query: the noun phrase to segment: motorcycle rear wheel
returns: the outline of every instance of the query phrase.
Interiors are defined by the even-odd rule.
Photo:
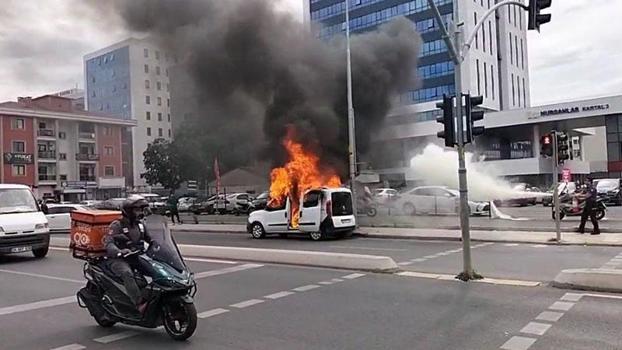
[[[596,209],[595,212],[595,216],[598,221],[602,220],[605,216],[605,211],[601,209]]]
[[[194,334],[197,324],[197,312],[193,303],[188,304],[179,298],[175,298],[164,305],[162,319],[164,328],[171,338],[178,341],[184,341]]]

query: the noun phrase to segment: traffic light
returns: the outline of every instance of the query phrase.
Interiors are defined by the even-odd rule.
[[[568,143],[568,136],[566,133],[562,132],[558,132],[556,136],[557,140],[558,162],[559,164],[563,164],[564,162],[570,158],[570,156],[568,152],[569,148]]]
[[[552,0],[529,0],[528,17],[528,30],[536,30],[540,31],[540,25],[547,23],[551,21],[551,14],[541,14],[540,11],[547,8],[551,6]]]
[[[472,97],[468,94],[464,94],[465,100],[466,131],[465,144],[473,142],[475,136],[483,135],[484,131],[484,126],[475,126],[475,122],[484,119],[484,111],[476,108],[483,103],[483,96],[476,96]]]
[[[437,108],[442,109],[442,116],[437,117],[436,121],[444,125],[444,130],[437,133],[437,137],[444,139],[446,147],[453,147],[456,145],[455,122],[453,110],[454,110],[454,97],[450,96],[443,95],[443,101],[436,104]]]
[[[546,134],[542,136],[541,135],[540,144],[541,146],[541,150],[540,154],[545,157],[552,157],[553,155],[553,135],[551,134]]]

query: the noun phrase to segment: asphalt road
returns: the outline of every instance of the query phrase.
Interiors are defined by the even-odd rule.
[[[315,242],[304,236],[292,236],[284,239],[277,236],[271,236],[257,241],[246,234],[175,232],[176,241],[180,244],[196,244],[205,245],[324,251],[389,256],[399,264],[402,269],[416,271],[455,274],[462,270],[462,244],[458,242],[444,242],[412,240],[363,238],[357,237],[346,239]],[[561,270],[572,268],[600,267],[618,254],[622,248],[610,247],[558,246],[553,245],[486,243],[473,242],[472,255],[475,269],[486,277],[507,278],[537,281],[552,281]]]
[[[81,285],[81,263],[70,258],[68,252],[55,250],[44,260],[16,257],[0,258],[0,326],[3,350],[44,349],[78,350],[83,349],[272,349],[423,349],[427,350],[466,349],[480,350],[487,349],[620,349],[619,316],[622,311],[622,301],[600,296],[585,296],[547,287],[517,287],[435,280],[384,274],[361,274],[349,271],[265,265],[212,276],[198,280],[197,308],[201,316],[195,335],[187,343],[175,343],[161,330],[148,330],[120,325],[107,329],[99,328],[85,310],[79,308],[72,297]],[[215,271],[245,264],[240,262],[205,262],[191,261],[190,265],[195,272]],[[53,299],[59,305],[51,306]]]
[[[551,207],[544,207],[540,205],[523,207],[502,207],[498,209],[503,213],[508,215],[514,219],[492,219],[488,217],[472,216],[470,222],[472,228],[503,230],[525,230],[554,231],[555,223],[551,217]],[[358,225],[381,227],[385,226],[394,227],[435,228],[448,228],[459,227],[459,217],[453,215],[441,216],[428,215],[405,216],[385,208],[380,208],[376,217],[358,216]],[[622,233],[622,207],[608,207],[606,217],[600,221],[600,226],[607,232]],[[198,215],[199,223],[221,223],[226,224],[246,222],[246,217],[242,215],[238,216],[232,215]],[[579,225],[580,217],[565,217],[561,222],[562,230],[571,231]],[[181,217],[184,222],[194,222],[193,217],[188,213],[182,213]],[[591,230],[591,223],[586,226]]]

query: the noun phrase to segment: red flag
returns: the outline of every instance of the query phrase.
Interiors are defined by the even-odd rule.
[[[217,157],[215,157],[214,164],[214,172],[216,180],[216,194],[220,194],[221,180],[219,166]]]

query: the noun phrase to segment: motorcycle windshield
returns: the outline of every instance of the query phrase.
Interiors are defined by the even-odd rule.
[[[155,232],[150,232],[152,243],[146,253],[151,259],[168,265],[180,272],[187,270],[186,266],[168,227],[165,227],[164,230],[158,230]]]

